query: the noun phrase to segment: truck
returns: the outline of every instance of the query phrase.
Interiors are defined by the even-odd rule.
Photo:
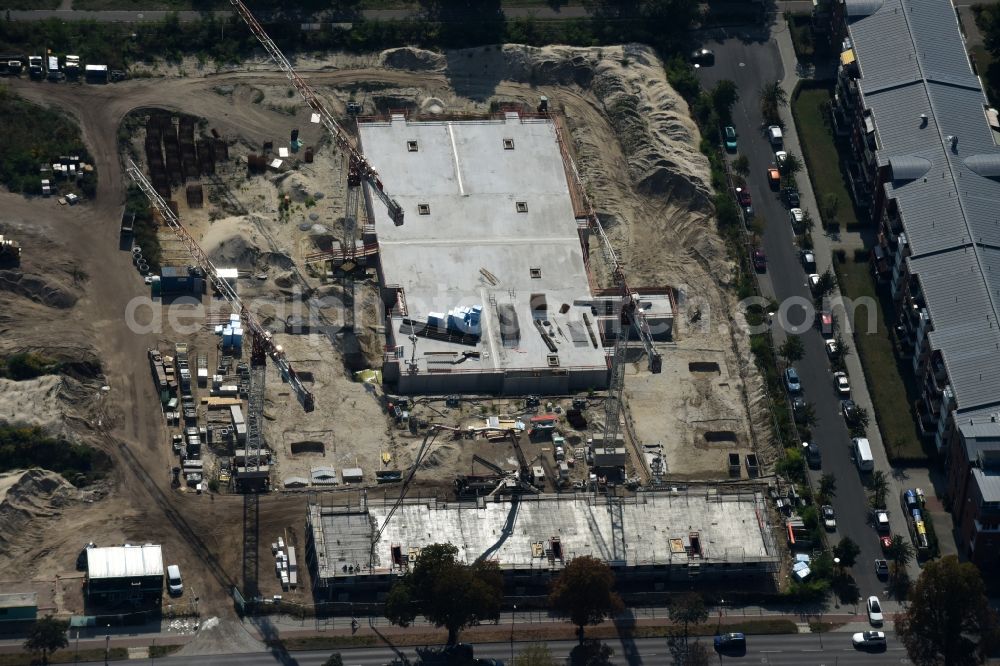
[[[50,55],[47,58],[47,67],[46,76],[49,81],[57,82],[63,79],[64,75],[60,68],[58,56]]]
[[[89,64],[85,66],[84,71],[85,80],[87,83],[98,84],[104,84],[108,83],[109,77],[108,65],[91,65]]]
[[[18,243],[11,239],[7,239],[2,235],[0,235],[0,265],[11,265],[16,266],[20,264],[21,249]]]
[[[130,238],[134,231],[135,213],[127,210],[123,212],[120,227],[120,236],[123,238]]]
[[[80,57],[77,55],[65,55],[65,74],[68,79],[75,80],[79,78],[80,72]]]
[[[30,79],[39,79],[43,78],[45,74],[43,60],[42,56],[35,55],[35,56],[28,56],[29,72]]]

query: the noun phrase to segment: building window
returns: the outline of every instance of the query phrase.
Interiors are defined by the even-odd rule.
[[[540,279],[542,275],[541,268],[530,268],[529,270],[531,279]]]
[[[407,143],[407,148],[408,152],[418,152],[418,142],[415,140],[408,140]]]
[[[527,202],[523,201],[517,201],[516,204],[516,209],[518,213],[524,213],[528,212]]]
[[[503,146],[505,150],[514,150],[514,139],[510,138],[503,138]]]
[[[420,203],[422,204],[418,204],[418,214],[423,215],[430,215],[430,208],[429,204],[425,203]]]

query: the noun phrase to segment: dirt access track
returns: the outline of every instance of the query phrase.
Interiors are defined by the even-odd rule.
[[[158,342],[157,334],[135,334],[123,324],[128,302],[146,291],[126,252],[118,250],[118,228],[126,186],[119,162],[118,131],[123,117],[136,108],[157,107],[199,115],[225,135],[270,139],[284,135],[291,123],[308,124],[308,108],[300,103],[294,117],[259,104],[239,104],[212,89],[221,85],[245,85],[288,89],[284,75],[261,69],[188,78],[136,79],[108,86],[62,85],[12,80],[11,91],[35,103],[57,107],[76,117],[99,172],[97,200],[71,208],[1,193],[0,206],[6,218],[31,222],[36,234],[54,239],[70,251],[90,279],[82,286],[73,324],[88,333],[101,360],[113,400],[97,431],[116,461],[116,491],[75,522],[64,519],[40,560],[19,565],[26,575],[53,574],[68,569],[82,544],[92,539],[106,543],[123,540],[163,543],[169,558],[185,568],[186,586],[200,596],[202,616],[232,617],[229,589],[240,583],[242,550],[242,497],[175,493],[170,488],[170,456],[162,417],[146,365],[146,350]],[[670,383],[686,384],[689,362],[717,359],[722,367],[738,367],[734,346],[746,357],[745,341],[732,338],[728,323],[733,307],[725,286],[730,270],[708,206],[707,163],[697,151],[698,135],[683,106],[683,124],[672,139],[691,148],[668,165],[674,174],[685,173],[687,157],[698,176],[639,183],[640,195],[634,192],[636,146],[629,155],[619,148],[623,127],[613,127],[599,99],[621,91],[603,90],[583,91],[569,79],[564,86],[505,81],[497,48],[481,61],[464,52],[446,67],[413,66],[416,71],[371,66],[377,59],[335,71],[301,71],[321,94],[353,85],[405,89],[445,101],[464,100],[461,110],[486,110],[491,99],[535,103],[541,94],[567,119],[585,181],[594,186],[602,213],[609,208],[609,234],[639,283],[685,285],[692,298],[717,313],[716,325],[702,334],[680,324],[682,340],[672,352],[679,361]],[[287,528],[302,532],[307,496],[274,494],[261,498],[261,543],[266,543]],[[682,411],[661,408],[689,397],[672,395],[665,378],[662,387],[641,385],[650,402],[636,422],[662,414],[672,419],[653,428],[668,438],[687,429]],[[758,420],[759,379],[752,375],[714,381],[749,394],[750,418],[737,396],[725,405],[744,441],[750,419]],[[317,394],[317,413],[344,396]],[[623,49],[607,48],[620,62]],[[669,91],[659,68],[660,87]],[[263,555],[261,579],[268,575]],[[340,101],[330,106],[342,112]],[[677,320],[687,321],[682,309]]]

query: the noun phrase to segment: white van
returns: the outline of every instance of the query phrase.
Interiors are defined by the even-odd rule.
[[[772,125],[767,128],[767,136],[772,147],[779,149],[783,146],[783,140],[782,129],[776,125]]]
[[[860,472],[870,472],[874,470],[874,462],[869,441],[867,438],[855,438],[852,440],[855,462]]]
[[[173,596],[180,596],[183,592],[183,585],[181,576],[178,565],[169,565],[167,568],[167,579],[169,593]]]

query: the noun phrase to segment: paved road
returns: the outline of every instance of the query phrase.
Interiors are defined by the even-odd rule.
[[[730,79],[737,83],[741,98],[734,110],[734,121],[739,137],[739,151],[748,157],[751,171],[748,181],[757,218],[764,221],[763,247],[768,257],[768,270],[761,280],[762,292],[785,305],[792,299],[809,304],[811,298],[786,209],[767,185],[766,168],[773,163],[773,153],[761,130],[762,119],[757,102],[757,92],[764,83],[782,80],[785,74],[775,41],[748,40],[746,35],[727,39],[713,46],[717,54],[716,67],[698,70],[704,86],[711,86],[720,79]],[[795,365],[802,380],[805,398],[814,405],[817,422],[812,429],[814,439],[822,451],[822,470],[814,474],[833,473],[837,480],[837,494],[833,504],[838,518],[838,531],[830,540],[834,544],[840,537],[848,536],[861,546],[861,553],[853,572],[862,595],[883,594],[885,585],[874,574],[872,561],[881,555],[876,533],[868,526],[866,495],[858,472],[849,455],[850,436],[839,409],[839,399],[835,392],[822,338],[801,307],[788,307],[786,316],[790,324],[798,326],[805,349],[805,357]],[[861,375],[851,378],[855,383],[864,381]],[[817,220],[817,211],[811,210],[812,217]],[[780,343],[780,332],[776,332],[776,340]],[[785,29],[780,23],[775,30]],[[775,396],[780,402],[785,396]]]
[[[888,648],[880,653],[858,651],[852,647],[850,633],[839,632],[824,634],[804,634],[749,637],[747,654],[738,657],[720,656],[720,664],[754,664],[800,666],[833,666],[840,664],[855,666],[871,666],[883,664],[910,664],[903,649],[892,634],[888,632]],[[178,666],[262,666],[278,663],[288,666],[319,666],[330,656],[330,651],[304,651],[288,653],[268,652],[259,653],[168,657],[167,663]],[[621,642],[617,639],[606,641],[614,650],[613,663],[634,666],[668,666],[673,663],[665,638]],[[344,666],[382,666],[394,658],[397,654],[387,647],[341,650]],[[475,653],[477,657],[499,659],[510,664],[512,644],[508,643],[476,644]],[[572,641],[554,641],[546,644],[557,659],[565,659],[576,643]],[[412,660],[417,659],[413,648],[402,648],[403,652]],[[527,644],[515,642],[513,648],[515,654]],[[707,644],[711,647],[711,638],[702,638]]]

